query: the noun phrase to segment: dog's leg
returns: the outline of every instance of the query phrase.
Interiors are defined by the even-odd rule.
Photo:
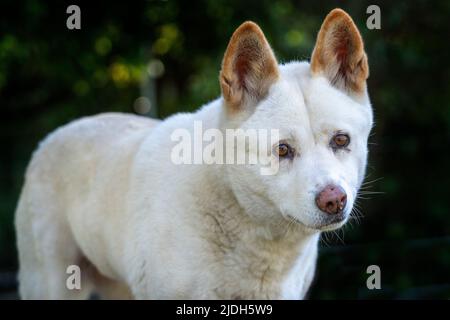
[[[33,183],[29,180],[22,193],[16,213],[17,240],[18,244],[20,268],[19,273],[19,289],[22,299],[83,299],[88,298],[92,288],[89,277],[83,275],[83,269],[81,265],[83,261],[83,257],[73,237],[67,222],[57,203],[59,199],[54,199],[56,194],[49,184],[43,183]],[[67,272],[70,265],[79,265],[81,269],[80,280],[82,289],[72,288],[66,284],[67,280],[72,274]]]
[[[132,294],[127,285],[123,283],[113,280],[103,276],[97,272],[96,274],[92,276],[93,283],[95,287],[94,291],[99,294],[101,299],[124,300],[130,300],[134,298]]]

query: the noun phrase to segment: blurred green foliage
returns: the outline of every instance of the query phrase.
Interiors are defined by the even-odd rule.
[[[361,222],[323,240],[317,279],[310,298],[385,298],[450,297],[450,149],[450,79],[448,42],[450,31],[450,1],[377,1],[381,9],[381,30],[368,30],[365,26],[369,1],[350,1],[343,3],[335,1],[259,0],[242,1],[206,0],[197,1],[163,0],[127,2],[111,1],[69,1],[7,0],[0,3],[0,141],[2,148],[0,155],[0,270],[13,270],[17,267],[13,223],[14,210],[23,180],[24,170],[37,143],[49,132],[72,119],[105,111],[135,112],[133,103],[142,93],[142,84],[151,81],[155,89],[158,117],[163,118],[178,111],[191,111],[220,94],[217,78],[223,52],[234,29],[245,20],[253,20],[261,25],[280,62],[309,59],[322,19],[333,7],[341,7],[350,13],[363,34],[370,65],[369,89],[374,107],[376,124],[371,141],[368,174],[369,190],[383,193],[369,195],[359,203],[364,216]],[[382,291],[369,293],[365,285],[366,269],[369,264],[378,264],[382,271]],[[81,7],[82,30],[66,29],[66,6],[75,3]]]

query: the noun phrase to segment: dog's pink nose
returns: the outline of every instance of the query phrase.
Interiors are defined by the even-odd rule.
[[[341,213],[344,209],[346,205],[347,197],[346,193],[342,187],[334,185],[327,185],[316,197],[316,204],[319,209],[324,212],[328,214],[336,214]]]

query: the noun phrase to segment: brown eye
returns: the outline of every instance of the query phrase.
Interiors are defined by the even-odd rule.
[[[331,146],[335,148],[344,148],[348,146],[350,142],[350,137],[346,134],[339,133],[334,136],[332,140]]]
[[[277,153],[279,157],[285,157],[289,155],[290,153],[291,148],[290,147],[288,144],[282,143],[284,144],[279,144],[276,148],[276,153]]]

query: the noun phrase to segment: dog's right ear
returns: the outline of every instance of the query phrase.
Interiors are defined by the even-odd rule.
[[[252,22],[245,22],[234,32],[229,43],[224,56],[222,64],[222,69],[220,73],[220,83],[223,97],[228,108],[232,111],[237,111],[250,104],[255,104],[266,96],[270,87],[277,79],[279,75],[277,62],[270,46],[259,26]]]

